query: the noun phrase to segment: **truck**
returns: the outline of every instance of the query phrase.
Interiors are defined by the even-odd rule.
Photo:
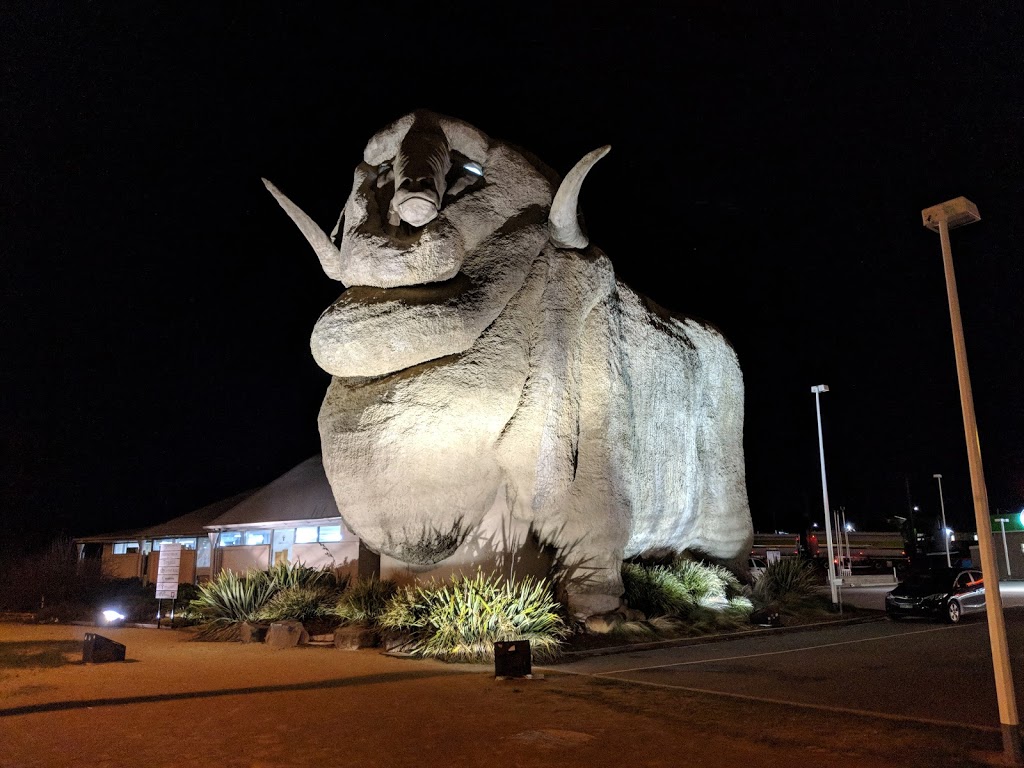
[[[768,550],[778,551],[780,557],[795,557],[800,555],[800,535],[796,533],[773,533],[769,534],[755,533],[754,536],[750,556],[769,561]]]
[[[902,534],[897,531],[868,532],[854,531],[842,531],[834,534],[833,555],[835,562],[843,568],[850,569],[854,568],[890,571],[894,568],[902,568],[910,564],[910,559]],[[823,532],[816,531],[808,533],[808,548],[812,557],[827,557],[827,544]]]

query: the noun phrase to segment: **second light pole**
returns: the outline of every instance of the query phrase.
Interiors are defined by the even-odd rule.
[[[938,485],[940,497],[940,503],[942,522],[942,531],[945,542],[945,547],[947,563],[947,567],[951,567],[950,544],[950,533],[947,526],[944,508],[944,501],[941,481],[942,475],[937,473],[932,476],[938,481]]]
[[[832,529],[826,478],[819,395],[830,390],[826,384],[811,386],[811,390],[815,397],[820,460],[827,545],[828,563],[827,571],[832,603],[835,607],[838,603],[833,549]]]

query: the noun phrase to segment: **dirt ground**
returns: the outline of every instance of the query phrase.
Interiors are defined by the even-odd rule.
[[[340,651],[328,646],[275,650],[263,645],[192,642],[187,632],[164,629],[94,629],[76,626],[0,624],[0,649],[21,642],[80,642],[89,630],[126,645],[127,662],[83,665],[78,645],[62,667],[0,669],[0,768],[208,765],[229,768],[286,768],[311,766],[536,768],[552,766],[749,766],[757,768],[843,765],[921,767],[992,765],[1000,747],[998,734],[966,729],[961,732],[887,720],[844,716],[786,707],[599,680],[546,670],[542,679],[495,680],[493,665],[455,665],[385,656],[376,650]]]

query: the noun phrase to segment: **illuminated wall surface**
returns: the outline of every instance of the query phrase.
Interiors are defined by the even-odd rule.
[[[443,567],[457,553],[493,565],[497,549],[520,546],[524,531],[553,546],[569,577],[570,608],[583,616],[617,608],[622,590],[620,567],[624,556],[694,550],[725,560],[747,555],[752,535],[742,452],[743,383],[733,348],[711,326],[665,311],[617,280],[608,256],[588,244],[577,223],[577,197],[583,177],[604,151],[593,152],[564,178],[558,193],[534,165],[513,148],[460,121],[420,111],[401,118],[369,140],[336,231],[329,237],[271,183],[268,187],[313,246],[327,275],[348,286],[312,330],[311,349],[318,364],[333,376],[319,415],[324,466],[342,516],[352,531],[397,568]],[[623,226],[637,227],[637,248],[651,247],[644,235],[647,217],[633,213],[644,203],[623,192]]]

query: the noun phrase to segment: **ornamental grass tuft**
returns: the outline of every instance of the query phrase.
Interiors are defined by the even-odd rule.
[[[455,577],[447,584],[432,583],[425,585],[406,587],[397,592],[380,618],[380,626],[403,634],[408,638],[403,648],[414,655],[452,661],[493,661],[495,642],[529,640],[534,659],[544,660],[556,658],[568,629],[561,614],[561,606],[553,597],[550,585],[546,579],[536,580],[530,577],[517,581],[508,580],[499,575],[486,576],[479,572],[474,578]]]
[[[368,625],[375,625],[387,607],[388,601],[395,596],[398,590],[397,584],[391,580],[381,580],[372,576],[359,578],[354,582],[341,594],[332,610],[333,614],[344,623],[364,623]]]
[[[678,616],[686,614],[695,604],[692,594],[673,570],[665,566],[648,566],[632,563],[625,563],[622,569],[622,575],[624,586],[624,597],[629,607],[640,611],[649,617]]]
[[[333,606],[336,599],[336,591],[327,585],[300,586],[287,587],[279,590],[260,608],[256,615],[257,621],[268,622],[296,620],[306,624],[330,618],[333,613]]]
[[[279,563],[268,572],[252,570],[240,576],[231,571],[222,571],[215,578],[198,588],[198,597],[190,602],[189,608],[197,614],[203,622],[196,636],[196,640],[232,640],[238,638],[238,627],[242,622],[273,621],[288,619],[304,620],[299,616],[320,617],[335,603],[337,593],[347,585],[349,579],[328,568],[315,569],[301,564]],[[272,603],[273,599],[280,595],[279,599]]]
[[[274,594],[277,588],[264,572],[252,570],[241,576],[231,571],[223,571],[199,588],[199,596],[189,605],[204,621],[195,638],[201,640],[223,640],[236,638],[238,625],[247,621],[254,621],[258,612]]]
[[[315,568],[299,563],[278,562],[266,574],[267,578],[275,584],[278,589],[283,589],[293,587],[322,587],[337,590],[343,590],[347,585],[350,578],[346,575],[340,575],[330,567]]]
[[[769,565],[753,585],[752,596],[755,603],[762,605],[777,603],[791,606],[814,601],[817,597],[818,578],[811,564],[795,558],[783,558]]]
[[[669,565],[646,565],[635,563],[625,563],[621,572],[625,589],[624,598],[629,606],[644,613],[651,619],[662,617],[673,619],[683,619],[692,624],[713,624],[730,625],[746,619],[752,609],[752,604],[743,595],[743,588],[736,576],[729,570],[717,564],[709,564],[685,558],[677,558]]]

